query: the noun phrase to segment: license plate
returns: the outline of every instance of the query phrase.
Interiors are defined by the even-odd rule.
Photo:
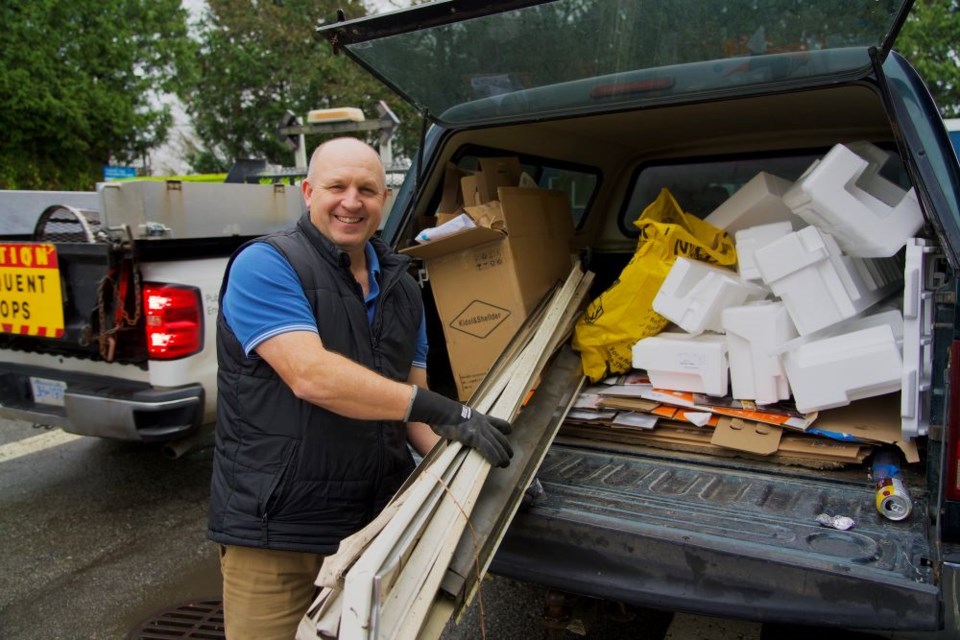
[[[36,377],[30,377],[30,380],[33,397],[35,403],[57,406],[64,406],[64,397],[67,386],[65,382]]]
[[[49,243],[0,243],[0,332],[56,338],[62,337],[64,333],[63,305],[56,247]]]

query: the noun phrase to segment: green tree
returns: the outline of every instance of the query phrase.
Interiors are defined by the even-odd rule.
[[[960,117],[960,0],[917,0],[894,47],[921,73],[939,106],[943,117]]]
[[[209,0],[206,14],[197,25],[200,43],[199,64],[200,72],[184,96],[199,141],[187,158],[194,170],[226,170],[235,159],[258,158],[282,165],[292,165],[292,153],[279,139],[276,132],[285,112],[289,111],[302,117],[314,109],[351,106],[361,108],[368,119],[377,117],[376,103],[383,99],[402,120],[405,131],[418,131],[417,117],[409,107],[344,55],[334,55],[330,44],[316,39],[315,28],[319,22],[336,18],[338,8],[343,8],[351,18],[366,14],[361,0]],[[322,141],[319,136],[307,136],[308,150]],[[403,150],[402,137],[395,145],[397,153]],[[371,133],[367,141],[376,142],[376,133]]]
[[[0,113],[0,188],[43,189],[89,189],[102,177],[102,165],[112,162],[129,162],[165,140],[172,120],[169,107],[163,105],[159,97],[172,90],[178,73],[187,73],[193,47],[187,33],[187,17],[179,0],[19,0],[0,3]]]

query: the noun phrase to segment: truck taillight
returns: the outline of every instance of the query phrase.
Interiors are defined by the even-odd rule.
[[[145,318],[148,353],[151,359],[166,360],[181,358],[199,352],[203,345],[203,317],[199,290],[193,287],[171,285],[152,283],[145,283],[143,287],[143,303]]]
[[[944,493],[947,500],[960,501],[960,412],[960,369],[960,341],[954,340],[951,345],[949,374],[950,388],[945,458],[945,482]]]

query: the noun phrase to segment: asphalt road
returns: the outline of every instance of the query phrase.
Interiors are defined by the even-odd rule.
[[[143,637],[133,633],[166,611],[197,602],[217,602],[220,597],[220,578],[216,546],[205,538],[212,448],[200,448],[172,461],[154,447],[68,436],[59,431],[41,431],[26,423],[0,420],[0,637],[4,640],[123,640]],[[784,640],[814,635],[820,640],[869,638],[846,632],[765,627],[753,623],[702,618],[648,610],[632,610],[588,599],[560,599],[537,586],[490,576],[461,621],[448,627],[441,640],[572,638],[615,640]],[[548,602],[563,616],[550,635],[543,615]]]

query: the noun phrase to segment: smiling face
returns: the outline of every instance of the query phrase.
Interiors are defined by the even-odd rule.
[[[363,259],[364,245],[379,227],[387,192],[383,166],[377,153],[368,145],[354,138],[338,138],[327,142],[317,148],[312,157],[307,177],[302,184],[303,195],[310,212],[310,219],[320,232],[336,244],[355,261]]]

